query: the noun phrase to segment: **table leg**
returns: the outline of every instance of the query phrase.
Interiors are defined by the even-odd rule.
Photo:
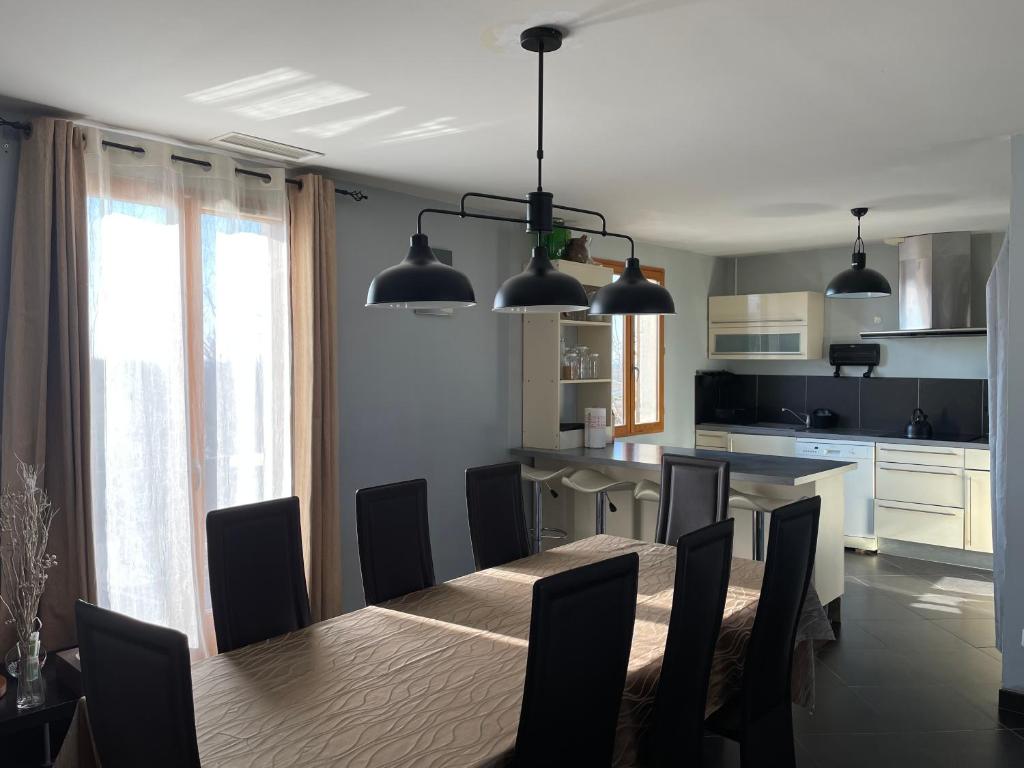
[[[51,768],[53,764],[51,753],[50,728],[49,723],[44,723],[42,728],[43,734],[43,762],[40,764],[45,768]]]

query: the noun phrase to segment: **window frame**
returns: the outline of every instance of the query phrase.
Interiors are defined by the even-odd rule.
[[[622,437],[660,433],[664,431],[665,411],[665,318],[662,314],[659,318],[659,333],[660,347],[658,361],[658,419],[654,422],[636,424],[634,420],[636,407],[635,392],[635,376],[623,376],[623,398],[626,424],[614,427],[614,437]],[[623,352],[623,360],[634,360],[635,356],[634,341],[635,337],[634,316],[627,314],[624,318],[624,337],[626,348]],[[665,268],[641,265],[641,270],[646,278],[665,287]],[[621,275],[625,267],[624,261],[595,258],[597,264],[613,269],[615,275]]]

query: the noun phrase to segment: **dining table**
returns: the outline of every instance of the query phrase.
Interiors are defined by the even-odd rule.
[[[653,708],[672,604],[676,549],[671,546],[599,534],[356,611],[262,642],[192,663],[197,740],[203,768],[294,766],[344,766],[351,768],[508,766],[513,758],[525,676],[533,585],[539,578],[633,551],[639,555],[638,597],[631,652],[615,737],[614,766],[638,766]],[[765,564],[735,557],[732,566],[723,620],[712,666],[706,711],[709,715],[740,689],[746,648],[755,617]],[[792,673],[793,700],[802,706],[813,706],[815,643],[833,639],[832,627],[812,587],[808,593],[800,619]],[[90,739],[86,702],[81,700],[56,768],[101,768]]]

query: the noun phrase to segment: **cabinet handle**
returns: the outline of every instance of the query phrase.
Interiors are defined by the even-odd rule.
[[[919,512],[927,514],[932,514],[944,516],[957,516],[957,511],[952,511],[948,512],[931,509],[927,509],[915,507],[900,507],[876,502],[877,508],[890,510],[899,512],[902,511],[906,511]]]
[[[879,464],[877,469],[893,472],[900,472],[914,474],[931,474],[949,476],[961,476],[962,470],[955,468],[911,469],[901,466],[888,466]]]
[[[906,449],[896,448],[882,448],[880,451],[892,453],[922,453],[938,455],[958,455],[958,450],[945,450],[930,448],[926,446],[923,446],[919,448],[910,448]]]

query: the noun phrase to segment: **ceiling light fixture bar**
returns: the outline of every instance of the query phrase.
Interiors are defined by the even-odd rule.
[[[519,39],[523,49],[538,54],[537,127],[537,187],[525,199],[480,192],[469,192],[462,195],[458,209],[426,208],[418,212],[416,233],[412,236],[409,253],[404,261],[383,271],[375,277],[369,286],[366,305],[370,307],[415,308],[451,308],[474,306],[475,298],[471,285],[464,274],[438,261],[430,248],[422,226],[425,213],[524,224],[528,233],[536,234],[537,241],[526,269],[503,283],[495,296],[493,310],[497,312],[551,313],[588,310],[593,314],[671,314],[676,310],[667,289],[644,278],[635,254],[635,243],[628,235],[608,231],[606,218],[601,212],[573,206],[555,204],[552,194],[543,189],[544,131],[544,55],[561,48],[563,32],[553,27],[540,26],[524,30]],[[624,273],[614,282],[601,288],[591,304],[580,281],[555,268],[543,243],[543,235],[554,230],[554,209],[598,217],[601,229],[565,225],[571,231],[624,239],[631,245]],[[526,205],[526,218],[468,212],[466,202],[473,198]]]

